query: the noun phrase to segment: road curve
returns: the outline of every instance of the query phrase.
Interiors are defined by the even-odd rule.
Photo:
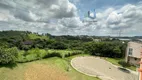
[[[116,67],[103,59],[98,58],[94,57],[78,57],[74,58],[71,60],[71,64],[73,68],[82,73],[90,76],[98,77],[103,80],[138,80],[138,76],[135,74],[131,73],[131,71],[126,70],[122,68]]]

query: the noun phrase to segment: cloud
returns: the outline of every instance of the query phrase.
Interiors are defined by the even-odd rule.
[[[110,32],[108,33],[104,33],[106,34],[115,35],[119,35],[118,34],[121,29],[123,35],[141,35],[141,32],[138,30],[142,30],[141,25],[142,25],[141,20],[142,22],[142,5],[140,4],[134,5],[130,4],[126,4],[128,5],[125,5],[119,8],[109,8],[104,11],[97,13],[97,18],[98,22],[97,23],[98,27],[101,27],[98,29],[102,29],[102,31],[104,27],[108,30],[105,32]],[[98,23],[101,23],[99,26]],[[138,31],[140,32],[137,32]],[[114,33],[115,31],[115,34]]]
[[[74,17],[72,18],[63,18],[58,22],[61,24],[66,27],[71,28],[76,28],[82,26],[83,26],[83,24],[79,17]]]
[[[76,5],[79,4],[80,0],[69,0],[72,2]]]
[[[110,13],[107,19],[107,23],[110,24],[117,24],[121,22],[121,14],[118,14],[117,12],[114,12]]]
[[[26,30],[34,32],[45,33],[50,33],[54,35],[61,35],[65,34],[76,35],[117,35],[120,30],[122,30],[123,35],[139,35],[141,34],[142,26],[141,28],[142,22],[141,24],[142,18],[142,7],[141,3],[140,3],[136,5],[129,4],[115,8],[116,7],[108,7],[107,9],[101,8],[99,12],[97,10],[96,14],[96,18],[97,22],[91,23],[93,22],[85,22],[83,23],[77,11],[80,9],[77,9],[75,5],[68,0],[32,0],[28,1],[22,0],[10,0],[12,1],[4,0],[0,0],[0,30],[12,30],[10,29],[17,30]],[[80,2],[80,0],[76,0],[76,3]],[[91,19],[86,19],[89,20]]]
[[[83,19],[86,20],[85,25],[84,22],[82,28],[78,28],[80,29],[80,32],[84,33],[88,33],[90,35],[109,35],[118,36],[120,32],[124,36],[128,36],[141,35],[142,31],[141,33],[142,28],[141,25],[142,25],[141,20],[142,22],[142,6],[140,3],[135,5],[129,4],[125,5],[118,8],[108,8],[99,12],[96,13],[96,18],[97,22],[91,23],[86,21],[90,21],[90,19],[85,19],[87,18]]]
[[[10,11],[13,16],[14,14],[14,17],[21,19],[25,21],[34,21],[33,17],[38,17],[38,20],[36,21],[45,21],[52,18],[60,18],[58,19],[65,17],[71,17],[76,16],[77,12],[76,11],[76,6],[71,3],[67,0],[36,0],[26,1],[22,0],[20,1],[16,0],[12,1],[6,1],[2,0],[0,3],[2,7],[0,8]],[[35,15],[33,16],[31,16],[31,15],[32,12],[32,15]]]
[[[62,23],[60,23],[60,24],[55,27],[53,25],[54,24],[49,24],[51,21],[56,23],[59,19],[61,21],[66,18],[70,20],[69,18],[76,17],[77,15],[77,9],[75,5],[71,3],[67,0],[32,0],[28,1],[22,0],[11,0],[13,1],[0,0],[0,19],[1,23],[0,28],[2,30],[8,30],[12,29],[19,30],[30,30],[34,32],[36,31],[39,32],[44,33],[49,31],[50,30],[51,30],[53,30],[49,32],[53,33],[54,30],[60,30],[56,27],[60,26],[59,27],[59,29],[61,24],[62,26]],[[53,27],[54,28],[56,28],[58,29],[50,29],[52,28],[49,26],[53,26]],[[45,29],[48,31],[43,30],[41,29]],[[49,30],[47,29],[49,28]]]

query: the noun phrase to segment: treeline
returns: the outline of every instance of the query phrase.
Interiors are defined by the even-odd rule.
[[[97,41],[93,40],[97,37],[81,36],[53,36],[47,33],[48,34],[42,34],[34,33],[27,31],[4,31],[0,32],[0,64],[4,64],[18,62],[27,62],[40,59],[49,57],[54,56],[61,57],[67,57],[78,54],[84,53],[84,52],[89,54],[97,56],[110,57],[114,57],[119,58],[124,57],[127,42],[125,43],[123,43],[117,39],[113,39],[111,40],[108,38],[97,38],[101,40],[99,41]]]
[[[125,56],[125,52],[127,44],[128,43],[122,43],[121,41],[117,41],[109,42],[111,41],[107,42],[90,42],[85,44],[84,47],[84,51],[92,55],[106,57],[117,58],[121,58]]]
[[[0,33],[0,47],[10,48],[15,47],[16,47],[20,50],[26,50],[26,51],[31,49],[33,48],[46,49],[44,48],[55,49],[67,49],[67,44],[66,46],[63,42],[55,40],[56,39],[52,38],[50,34],[41,34],[41,35],[37,33],[33,33],[28,31],[3,31],[1,32]]]

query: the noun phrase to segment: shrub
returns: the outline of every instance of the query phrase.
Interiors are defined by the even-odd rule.
[[[26,62],[26,58],[24,57],[27,55],[25,51],[23,50],[21,50],[20,52],[19,50],[17,62]]]
[[[0,64],[6,64],[10,63],[11,65],[11,63],[15,63],[16,59],[18,56],[18,50],[15,46],[14,48],[0,48]]]
[[[122,67],[130,67],[131,65],[130,64],[125,62],[126,61],[120,61],[118,62],[121,66],[122,64]]]
[[[19,53],[19,57],[18,62],[28,62],[41,59],[45,57],[47,54],[47,53],[44,49],[34,48],[36,49],[32,49],[25,52],[26,51],[22,51]]]
[[[121,42],[120,42],[89,42],[85,44],[84,45],[84,51],[91,54],[92,55],[99,56],[108,57],[115,58],[119,58],[124,57],[124,56],[125,52],[124,54],[125,50],[124,52],[123,47],[125,49],[126,48],[124,43],[123,45]]]
[[[64,55],[65,57],[69,57],[74,55],[81,54],[84,52],[82,51],[76,51],[78,50],[70,52],[69,52]]]
[[[27,51],[20,51],[19,53],[17,62],[23,62],[21,63],[26,62],[30,62],[35,60],[44,59],[42,58],[56,57],[62,58],[71,56],[83,53],[83,51],[75,50],[56,50],[42,49],[34,48],[36,49],[32,49]]]
[[[62,58],[62,55],[58,52],[51,52],[53,53],[49,53],[43,58],[53,57],[57,57]]]
[[[83,51],[77,50],[47,50],[48,54],[49,55],[53,55],[50,57],[60,57],[61,58],[68,57],[79,54],[83,53]]]
[[[54,42],[48,47],[51,49],[59,49],[57,50],[61,49],[62,50],[67,49],[67,45],[66,45],[62,42]]]

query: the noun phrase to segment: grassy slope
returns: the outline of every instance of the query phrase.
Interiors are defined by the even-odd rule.
[[[67,74],[71,80],[100,80],[97,78],[88,76],[78,72],[71,67],[70,64],[70,60],[74,57],[75,57],[74,55],[73,57],[65,58],[63,59],[55,57],[41,60],[27,63],[25,63],[14,65],[16,67],[14,67],[10,65],[3,67],[5,66],[0,66],[0,80],[24,80],[24,71],[28,68],[26,67],[32,64],[39,64],[39,63],[41,64],[53,66],[59,68],[59,70],[60,70]],[[67,71],[67,69],[69,66],[71,70],[69,71]],[[79,54],[78,56],[80,56]]]
[[[116,58],[118,59],[112,58],[106,58],[105,60],[109,61],[110,62],[115,65],[120,66],[122,67],[123,66],[118,63],[119,62],[123,60],[124,59],[120,59]],[[130,66],[128,67],[124,67],[130,69],[132,69],[130,70],[136,71],[136,67],[134,66]]]
[[[35,34],[28,34],[28,37],[31,39],[39,39],[37,38],[42,39],[46,39],[47,41],[48,37],[46,36],[39,36]]]
[[[1,66],[0,69],[0,80],[24,80],[24,75],[23,77],[24,73],[25,68],[26,70],[26,65],[24,64],[19,65],[21,64],[19,64],[15,66],[11,65],[13,66],[9,65],[6,67]]]

